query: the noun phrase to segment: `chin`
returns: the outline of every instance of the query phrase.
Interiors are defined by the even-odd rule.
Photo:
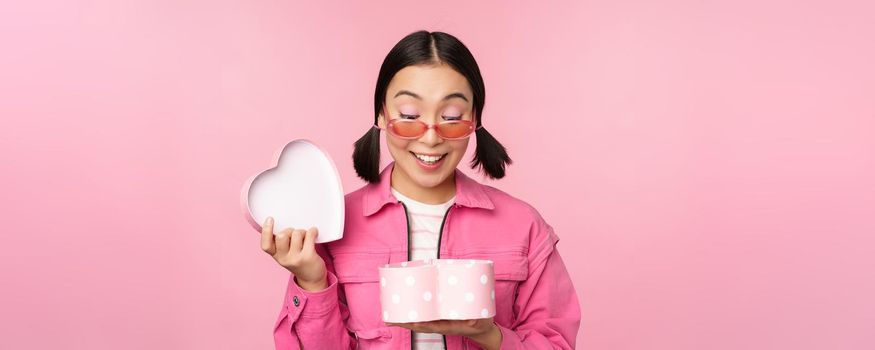
[[[431,188],[436,187],[445,181],[446,177],[441,175],[436,174],[434,175],[430,175],[426,176],[420,175],[414,175],[414,181],[422,187],[427,188]]]
[[[442,168],[440,172],[426,173],[420,169],[418,164],[414,163],[409,165],[406,170],[412,180],[422,187],[429,188],[439,186],[447,177],[447,171]]]

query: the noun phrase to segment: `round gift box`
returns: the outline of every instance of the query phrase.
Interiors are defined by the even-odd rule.
[[[493,262],[489,260],[455,259],[427,259],[383,265],[379,268],[380,282],[380,298],[383,321],[396,323],[428,321],[442,319],[454,319],[458,320],[486,318],[495,316],[494,289],[494,275]]]

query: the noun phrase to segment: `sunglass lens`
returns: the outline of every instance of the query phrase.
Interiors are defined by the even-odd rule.
[[[470,123],[458,122],[451,123],[443,123],[438,126],[441,136],[447,138],[459,138],[467,136],[471,132],[472,128]]]
[[[396,121],[393,125],[393,129],[396,134],[402,137],[415,137],[419,136],[423,134],[428,127],[423,123],[414,121],[406,122],[398,122]]]

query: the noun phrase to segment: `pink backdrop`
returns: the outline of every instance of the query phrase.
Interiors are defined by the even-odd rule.
[[[351,167],[351,144],[371,125],[374,82],[383,57],[401,37],[417,29],[448,31],[464,41],[478,59],[488,88],[484,122],[515,159],[504,180],[489,183],[533,204],[555,228],[582,302],[583,318],[578,347],[588,349],[869,349],[875,346],[875,158],[875,8],[870,1],[656,1],[504,2],[369,2],[175,1],[9,1],[0,5],[0,152],[3,184],[0,349],[268,349],[288,274],[260,250],[258,237],[239,212],[238,200],[241,183],[268,163],[274,150],[293,138],[308,137],[326,147],[337,162],[347,193],[362,185]]]

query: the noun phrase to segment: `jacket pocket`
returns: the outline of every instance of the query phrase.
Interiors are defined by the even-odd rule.
[[[390,252],[344,252],[334,254],[333,259],[336,276],[346,298],[346,303],[350,313],[348,323],[350,330],[362,330],[375,329],[385,326],[381,317],[379,268],[389,262]]]
[[[379,278],[379,272],[378,268],[388,263],[391,255],[387,252],[344,252],[340,253],[334,253],[333,260],[336,275],[340,283],[376,282]]]
[[[510,326],[516,318],[513,306],[518,293],[519,285],[527,279],[528,275],[528,260],[525,254],[522,250],[500,250],[494,251],[471,253],[464,254],[463,259],[477,259],[492,260],[495,280],[494,298],[496,313],[494,318],[495,322],[505,326]]]
[[[510,253],[498,253],[483,258],[494,261],[494,271],[496,280],[511,281],[521,281],[526,279],[528,274],[528,260],[526,256],[521,253],[512,252]]]

